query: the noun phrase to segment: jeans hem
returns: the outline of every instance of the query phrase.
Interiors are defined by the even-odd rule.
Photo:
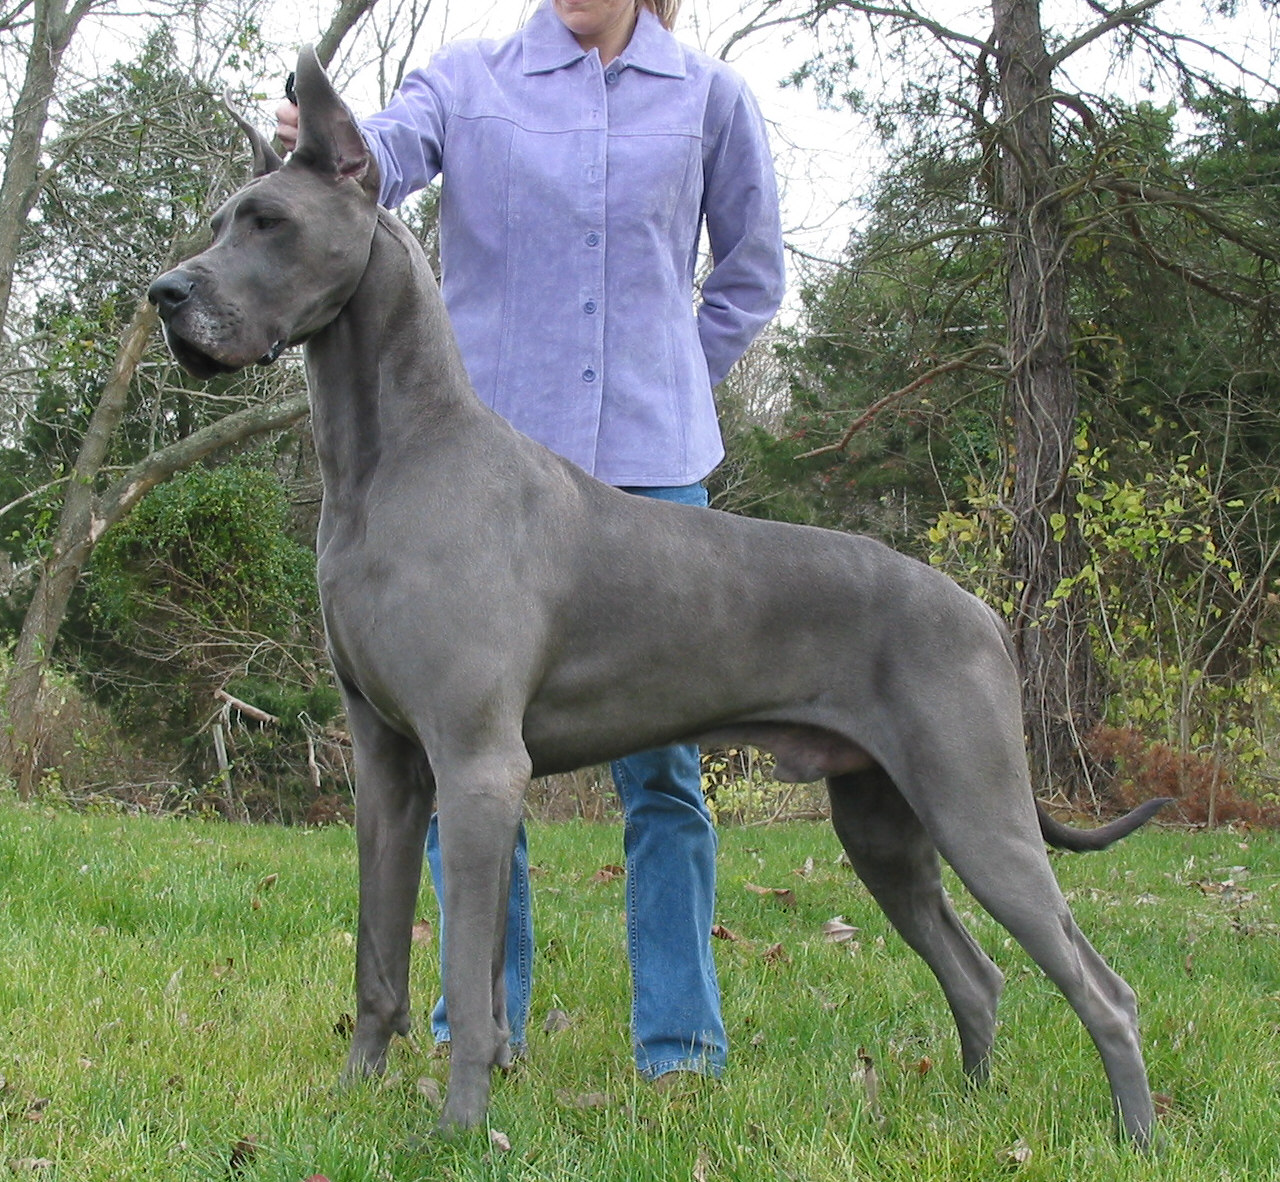
[[[682,1072],[700,1075],[715,1079],[722,1078],[727,1066],[722,1062],[717,1062],[704,1056],[694,1058],[673,1058],[649,1063],[643,1066],[637,1065],[637,1071],[645,1080],[652,1081],[661,1076],[675,1072]]]

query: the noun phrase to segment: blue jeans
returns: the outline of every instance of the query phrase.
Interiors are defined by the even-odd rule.
[[[720,1013],[719,993],[710,935],[714,912],[716,835],[702,793],[698,748],[692,744],[643,752],[615,761],[610,768],[623,807],[628,952],[633,984],[632,1031],[637,1070],[648,1079],[678,1069],[718,1076],[725,1069],[727,1041]],[[526,1045],[534,947],[525,832],[521,825],[513,861],[508,909],[505,984],[512,1048],[518,1051]],[[627,492],[686,504],[707,505],[706,489],[700,484],[680,487],[628,488]],[[442,878],[437,823],[433,816],[428,834],[426,855],[439,901]],[[439,1042],[450,1038],[444,998],[440,998],[431,1015],[432,1036]],[[439,927],[441,964],[447,954],[443,913]]]

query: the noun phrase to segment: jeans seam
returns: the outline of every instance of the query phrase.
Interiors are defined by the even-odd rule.
[[[628,952],[628,960],[632,976],[631,1005],[631,1027],[634,1053],[638,1057],[642,1049],[635,1036],[638,1024],[638,992],[635,979],[635,970],[638,947],[636,915],[637,907],[634,867],[629,854],[624,849],[626,909],[626,921]],[[622,761],[615,761],[610,769],[620,796],[624,801],[624,847],[629,847],[634,828],[625,804],[624,782],[628,791],[634,787],[629,773]]]
[[[527,1023],[532,991],[532,966],[528,948],[522,930],[518,943],[518,978],[521,984],[522,995],[520,999],[521,1004],[517,1009],[523,1022]],[[524,859],[515,858],[519,870],[517,890],[518,894],[518,905],[520,913],[527,916],[531,914],[531,893],[527,870],[527,850]],[[519,1038],[515,1040],[515,1031],[510,1031],[515,1046],[522,1047],[527,1044],[527,1031],[521,1028]],[[506,999],[508,1012],[510,1013],[510,999]]]

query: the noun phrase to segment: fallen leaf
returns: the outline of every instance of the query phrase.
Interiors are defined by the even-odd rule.
[[[609,864],[598,869],[592,877],[592,881],[598,883],[606,883],[625,876],[625,867]]]
[[[543,1025],[543,1032],[548,1033],[560,1033],[570,1029],[573,1020],[565,1010],[552,1008],[548,1013]]]
[[[320,1174],[313,1174],[304,1179],[303,1182],[330,1182],[327,1176]]]
[[[692,1176],[692,1182],[706,1182],[710,1163],[705,1148],[699,1148]]]
[[[424,919],[420,919],[413,923],[411,937],[412,943],[417,944],[429,943],[433,938],[433,928],[429,921]]]
[[[352,1036],[355,1029],[355,1023],[353,1017],[348,1013],[342,1013],[334,1024],[333,1029],[334,1033],[340,1037],[346,1038]]]
[[[54,1163],[51,1159],[43,1158],[23,1158],[8,1160],[7,1165],[10,1172],[15,1173],[33,1172],[53,1168]]]
[[[501,1152],[509,1152],[511,1149],[511,1144],[509,1139],[505,1133],[499,1130],[492,1129],[489,1134],[489,1138],[492,1145]]]
[[[1019,1139],[1015,1144],[1001,1151],[997,1155],[998,1160],[1006,1166],[1017,1167],[1025,1164],[1032,1158],[1032,1150],[1023,1139]]]
[[[790,908],[797,906],[794,892],[789,888],[762,887],[751,883],[744,883],[745,889],[753,893],[766,897],[774,897],[783,906]]]
[[[914,1066],[915,1072],[922,1077],[928,1074],[933,1068],[932,1060],[926,1056],[921,1058]]]
[[[847,923],[843,916],[836,916],[824,922],[821,929],[826,940],[835,943],[841,943],[849,941],[859,932],[859,928]]]
[[[257,1155],[260,1142],[258,1137],[252,1134],[241,1138],[234,1143],[230,1157],[229,1164],[230,1170],[235,1173],[240,1173]]]
[[[792,873],[803,878],[807,877],[814,871],[814,858],[808,857],[801,868],[793,870]]]
[[[1157,1117],[1163,1117],[1168,1115],[1174,1110],[1176,1103],[1174,1099],[1171,1095],[1160,1093],[1154,1093],[1152,1097],[1155,1113]]]
[[[717,923],[712,926],[711,933],[713,938],[721,939],[736,942],[739,938],[736,934],[726,927]]]
[[[258,885],[257,889],[262,892],[269,890],[276,885],[279,877],[279,873],[271,873],[261,880]]]
[[[771,964],[782,963],[790,963],[790,959],[786,952],[782,943],[776,943],[765,949],[762,955],[762,959]]]
[[[884,1124],[884,1117],[879,1101],[879,1087],[878,1076],[874,1061],[864,1047],[859,1047],[857,1056],[862,1069],[862,1085],[867,1104],[868,1113],[877,1124]]]

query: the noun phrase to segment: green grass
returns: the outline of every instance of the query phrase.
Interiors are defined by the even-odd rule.
[[[490,1124],[511,1142],[503,1151],[482,1131],[448,1144],[426,1136],[436,1115],[425,1079],[444,1080],[447,1065],[424,1043],[397,1042],[387,1080],[336,1092],[351,1007],[356,884],[352,834],[73,813],[0,802],[0,1174],[88,1182],[178,1179],[362,1182],[366,1179],[763,1180],[1215,1179],[1280,1179],[1280,842],[1270,834],[1144,832],[1105,854],[1054,859],[1082,927],[1139,992],[1153,1088],[1164,1097],[1166,1151],[1155,1161],[1116,1145],[1101,1062],[1057,991],[963,894],[958,905],[1009,978],[991,1087],[971,1090],[962,1080],[950,1017],[928,970],[897,939],[844,866],[829,828],[809,824],[722,831],[719,921],[739,938],[716,942],[732,1059],[728,1078],[659,1095],[633,1076],[620,882],[593,882],[598,867],[621,860],[616,826],[533,825],[531,835],[539,942],[531,1060],[495,1085]],[[416,1013],[435,995],[435,944],[423,942],[414,962]],[[820,925],[837,913],[859,928],[855,944],[827,943]],[[552,1007],[572,1015],[569,1030],[544,1034],[541,1021]],[[792,888],[795,906],[745,890],[745,884]],[[879,1095],[870,1103],[859,1049],[874,1063]]]

